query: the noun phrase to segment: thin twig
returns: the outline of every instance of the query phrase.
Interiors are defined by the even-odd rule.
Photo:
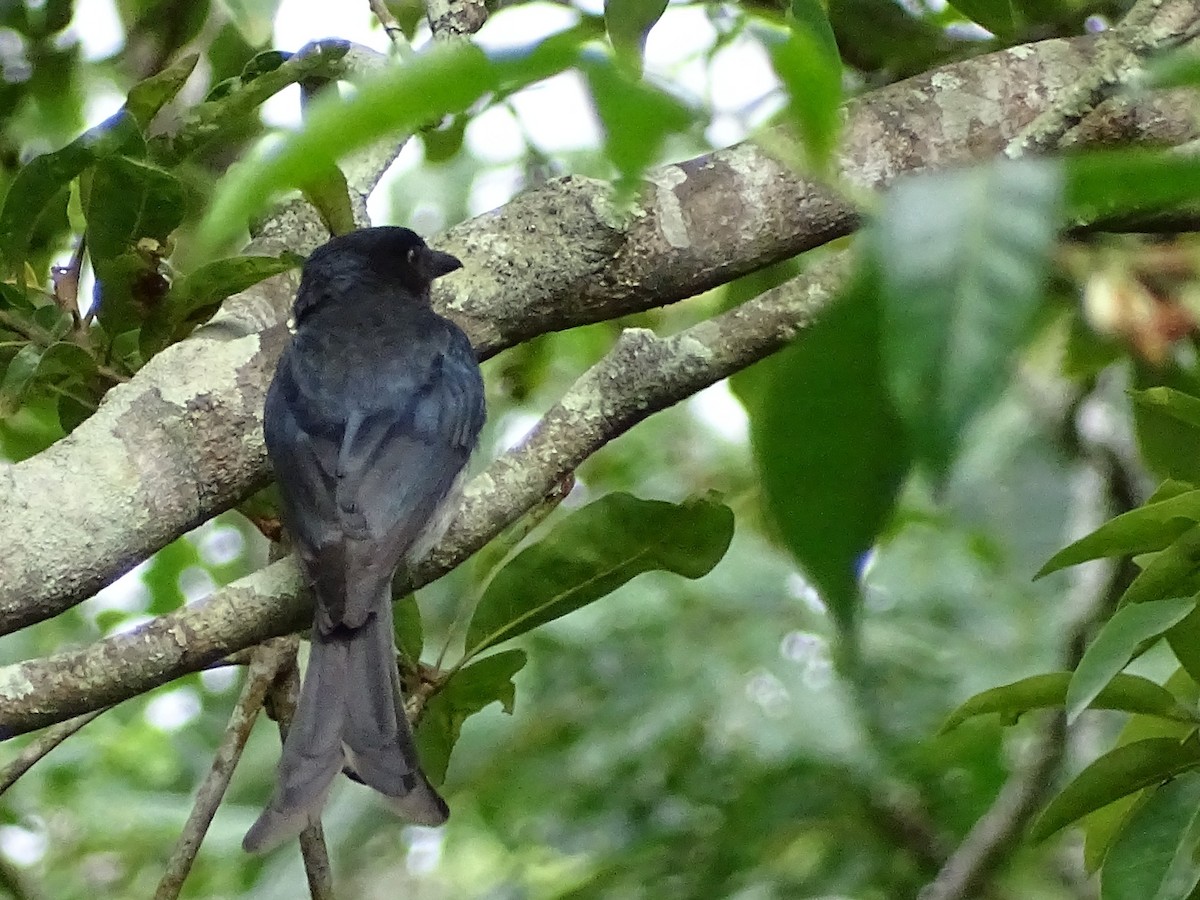
[[[64,267],[52,266],[51,273],[55,300],[59,308],[71,314],[76,328],[90,323],[91,310],[87,319],[81,318],[78,296],[81,272],[86,246],[86,237],[81,237],[72,254],[69,264]]]
[[[5,792],[35,764],[63,742],[105,711],[101,709],[75,717],[47,728],[39,737],[25,746],[12,762],[0,770],[0,795]]]
[[[331,865],[321,823],[317,821],[305,828],[298,837],[311,897],[315,900],[334,900]],[[282,742],[286,740],[299,697],[300,683],[297,655],[299,640],[295,635],[285,639],[291,643],[287,663],[267,695],[268,714],[277,722]]]
[[[288,661],[289,639],[282,638],[271,640],[255,648],[245,683],[207,777],[198,792],[197,798],[154,896],[156,900],[173,900],[178,897],[208,828],[222,799],[259,711],[272,684]]]
[[[406,61],[415,55],[412,47],[403,30],[383,0],[368,0],[370,9],[382,27],[402,60]]]

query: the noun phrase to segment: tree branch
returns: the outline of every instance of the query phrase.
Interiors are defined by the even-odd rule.
[[[784,346],[833,296],[848,269],[848,259],[839,254],[804,275],[714,318],[663,339],[644,329],[626,329],[608,355],[578,379],[558,404],[551,408],[524,443],[498,459],[467,486],[462,506],[444,541],[411,575],[401,594],[428,583],[466,559],[548,493],[593,452],[640,421]],[[10,737],[98,707],[110,705],[200,668],[245,647],[301,628],[311,617],[311,606],[292,558],[265,567],[184,608],[78,650],[0,668],[0,735]]]
[[[46,619],[76,604],[182,533],[237,503],[267,477],[260,419],[265,385],[287,335],[282,326],[296,285],[295,273],[276,277],[229,300],[213,323],[152,359],[129,384],[114,387],[96,414],[65,439],[27,462],[0,468],[0,540],[8,556],[0,576],[0,634]],[[521,195],[500,210],[461,224],[436,243],[464,258],[466,269],[443,283],[436,303],[462,324],[484,357],[548,330],[559,330],[677,301],[848,233],[857,225],[858,214],[829,190],[801,178],[753,144],[743,144],[650,172],[645,196],[631,217],[619,218],[602,183],[570,176]],[[1096,41],[1082,38],[1041,42],[957,64],[878,90],[848,106],[842,162],[843,177],[861,187],[880,188],[905,171],[944,167],[996,154],[1089,65]],[[1170,93],[1129,105],[1109,101],[1078,130],[1083,143],[1110,144],[1140,139],[1175,145],[1197,136],[1188,93]],[[319,223],[303,205],[290,204],[261,232],[255,249],[307,251],[325,238]]]

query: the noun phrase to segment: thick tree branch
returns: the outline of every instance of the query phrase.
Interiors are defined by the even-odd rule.
[[[0,468],[0,538],[8,556],[0,574],[0,633],[50,617],[80,601],[185,531],[232,505],[264,481],[266,464],[259,427],[264,385],[287,335],[282,327],[295,285],[295,275],[277,277],[228,301],[220,316],[196,335],[156,356],[130,383],[113,388],[98,412],[67,438],[31,460]],[[466,222],[436,242],[463,257],[467,268],[446,281],[437,303],[463,324],[484,357],[538,334],[674,302],[847,233],[857,224],[857,213],[830,191],[800,178],[755,145],[744,144],[650,172],[648,190],[632,217],[621,218],[612,210],[604,184],[580,178],[565,178],[520,196],[500,210]],[[874,189],[905,172],[951,165],[994,155],[1089,66],[1095,40],[1047,41],[963,62],[875,92],[848,106],[842,165],[846,180]],[[1186,94],[1167,94],[1131,107],[1109,102],[1078,130],[1082,143],[1109,144],[1140,140],[1177,144],[1197,136]],[[259,238],[263,248],[308,250],[325,236],[299,206],[286,209]]]
[[[522,444],[500,458],[468,485],[460,512],[440,547],[411,574],[409,588],[418,588],[456,566],[551,491],[590,454],[643,419],[781,348],[828,302],[845,275],[849,263],[843,255],[724,314],[662,339],[643,329],[626,329],[608,355],[579,379]],[[311,618],[311,606],[292,558],[260,570],[183,609],[155,619],[130,632],[111,636],[82,649],[0,668],[0,735],[8,737],[129,698],[265,639],[295,631]]]

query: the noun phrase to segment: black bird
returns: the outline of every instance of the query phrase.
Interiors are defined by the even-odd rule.
[[[430,308],[430,282],[462,266],[455,256],[429,248],[412,230],[379,226],[334,238],[313,253],[305,265],[294,306],[295,336],[280,360],[266,399],[264,418],[266,445],[282,495],[282,513],[315,601],[310,658],[293,724],[285,741],[272,800],[242,841],[246,851],[261,852],[296,834],[319,816],[334,776],[343,769],[382,794],[404,819],[435,826],[446,820],[449,808],[421,772],[412,735],[405,717],[394,650],[391,581],[400,563],[419,559],[439,539],[448,523],[448,504],[479,435],[485,416],[483,385],[475,354],[464,332]]]

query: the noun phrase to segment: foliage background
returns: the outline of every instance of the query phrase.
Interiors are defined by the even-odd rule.
[[[581,466],[574,493],[529,539],[552,544],[558,524],[589,501],[617,491],[678,502],[713,490],[735,511],[736,533],[726,557],[702,580],[647,573],[595,603],[518,639],[530,662],[516,675],[516,708],[507,716],[496,703],[466,721],[444,783],[454,815],[444,830],[399,828],[355,785],[339,785],[324,818],[340,897],[651,898],[917,897],[1009,781],[1032,768],[1047,727],[1035,714],[1006,729],[991,716],[939,735],[944,717],[973,693],[1066,665],[1114,592],[1104,567],[1031,579],[1065,541],[1146,498],[1163,467],[1139,457],[1127,387],[1195,376],[1187,346],[1165,361],[1106,337],[1084,328],[1077,298],[1081,274],[1059,259],[1048,288],[1028,287],[1035,307],[1008,345],[1020,356],[986,376],[991,388],[924,468],[912,470],[868,555],[855,560],[858,589],[831,614],[795,563],[771,509],[771,462],[802,455],[788,428],[768,413],[772,390],[803,391],[786,356],[764,362],[698,398],[654,415]],[[668,42],[680,16],[707,16],[713,41],[671,71],[663,107],[615,92],[623,76],[599,69],[592,82],[597,104],[617,96],[592,145],[563,152],[522,141],[514,172],[461,139],[478,107],[414,138],[399,173],[371,203],[377,220],[412,224],[427,234],[481,211],[473,205],[563,172],[627,180],[653,164],[695,156],[777,116],[798,122],[808,172],[822,172],[836,137],[836,101],[947,62],[1034,39],[1083,33],[1124,14],[1124,3],[1023,4],[900,7],[889,0],[831,2],[811,30],[796,26],[805,6],[672,4],[651,35]],[[228,720],[239,677],[224,669],[184,678],[103,714],[0,797],[0,883],[13,897],[151,896]],[[182,95],[193,103],[272,45],[273,4],[120,0],[123,41],[110,57],[85,60],[72,33],[88,0],[0,4],[0,181],[7,190],[23,164],[78,137],[94,104],[120,96],[191,48],[202,61]],[[5,637],[2,662],[30,659],[127,629],[263,566],[268,544],[242,513],[227,512],[161,551],[119,584],[56,618]],[[490,417],[481,455],[488,458],[511,444],[630,326],[669,335],[754,295],[800,268],[789,261],[673,306],[533,339],[486,363]],[[292,849],[261,859],[243,856],[238,842],[269,792],[278,746],[274,729],[260,722],[184,889],[183,897],[296,897],[304,890],[304,870]],[[1022,820],[998,858],[985,868],[981,896],[1047,900],[1096,896],[1073,835],[1032,846],[1018,842]],[[87,367],[29,385],[0,422],[0,450],[16,462],[59,439],[108,385]],[[180,227],[164,255],[185,271],[209,200],[261,129],[255,113],[172,171],[181,184]],[[460,635],[463,612],[492,572],[488,560],[472,562],[419,593],[427,663]],[[782,78],[740,116],[714,115],[731,48],[763,63],[771,51]],[[36,274],[68,258],[78,211],[69,204],[29,225],[29,268]],[[1063,771],[1076,771],[1110,745],[1123,721],[1121,712],[1088,712],[1061,742]],[[637,5],[608,16],[620,66],[637,57],[638,18],[657,19]],[[832,428],[825,461],[867,455],[885,435]],[[1165,650],[1151,649],[1134,668],[1161,681],[1173,670]],[[419,45],[429,32],[415,5],[389,5]],[[985,223],[1004,219],[1012,188],[983,194]],[[815,507],[806,527],[838,532],[842,509]],[[1141,246],[1117,241],[1107,251],[1123,273]],[[839,53],[794,82],[795,65],[827,53],[831,36]],[[494,11],[492,15],[562,16],[561,5]],[[1033,788],[1038,802],[1051,793],[1059,757]],[[688,113],[669,134],[658,127],[679,107]],[[887,224],[906,214],[866,200]],[[785,33],[799,41],[799,57],[778,49]],[[0,348],[11,370],[21,335]],[[585,4],[583,21],[598,27],[600,10]],[[938,207],[919,195],[917,218]],[[117,361],[139,366],[137,345]]]

